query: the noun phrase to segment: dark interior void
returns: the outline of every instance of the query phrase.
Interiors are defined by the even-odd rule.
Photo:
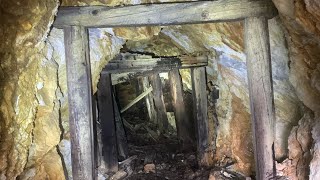
[[[158,119],[150,119],[145,98],[142,99],[121,114],[121,117],[128,145],[127,157],[124,157],[118,154],[118,162],[125,161],[126,158],[135,158],[130,163],[130,167],[118,168],[127,173],[120,174],[116,172],[114,173],[109,173],[109,176],[119,178],[123,176],[129,179],[193,179],[197,177],[202,178],[208,177],[209,171],[203,169],[201,170],[198,166],[196,155],[195,128],[190,129],[190,133],[192,136],[192,141],[187,144],[183,144],[178,138],[174,115],[174,111],[170,91],[170,85],[167,78],[161,78],[163,97],[168,120],[168,127],[161,133],[158,127]],[[120,110],[132,101],[143,92],[140,82],[142,77],[138,77],[126,82],[113,86],[115,97],[118,106]],[[188,111],[188,116],[193,118],[192,103],[192,95],[190,91],[184,91],[184,97]]]

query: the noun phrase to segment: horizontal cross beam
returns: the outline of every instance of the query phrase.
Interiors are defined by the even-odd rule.
[[[208,62],[208,58],[207,56],[203,56],[193,57],[186,56],[184,57],[162,58],[139,59],[131,60],[111,60],[106,66],[103,70],[102,73],[117,73],[136,72],[153,71],[164,72],[179,68],[185,68],[196,67],[207,66]]]
[[[226,21],[241,20],[248,17],[255,17],[264,16],[270,18],[276,15],[277,11],[271,0],[219,0],[217,1],[206,1],[175,3],[149,4],[117,7],[96,6],[76,7],[60,7],[55,21],[53,25],[59,28],[66,26],[82,26],[95,28],[100,27],[139,26],[152,25],[171,25],[199,23],[205,23]]]

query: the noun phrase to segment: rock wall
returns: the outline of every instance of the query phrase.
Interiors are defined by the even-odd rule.
[[[0,179],[65,179],[65,171],[71,171],[71,165],[66,156],[62,157],[61,154],[67,154],[68,141],[69,137],[68,130],[68,112],[66,78],[63,37],[63,30],[50,29],[53,19],[58,7],[58,2],[53,0],[49,1],[27,1],[1,2],[1,24],[1,43],[0,53],[1,65],[0,73],[1,81],[1,92],[0,100],[1,104],[0,125],[1,138],[0,165]],[[114,36],[112,29],[98,29],[90,31],[90,44],[92,48],[90,52],[94,91],[96,91],[96,85],[99,79],[99,73],[109,60],[118,53],[124,41]]]
[[[294,88],[298,97],[302,101],[305,106],[313,111],[314,117],[309,121],[310,128],[305,130],[306,132],[295,131],[295,127],[291,132],[290,137],[294,137],[295,132],[300,137],[298,140],[300,144],[304,144],[300,147],[289,147],[289,158],[284,161],[283,163],[290,161],[294,162],[300,159],[302,156],[290,156],[291,152],[299,152],[302,146],[311,140],[310,150],[302,149],[304,159],[307,153],[310,158],[302,167],[293,165],[293,172],[289,174],[292,179],[319,179],[320,175],[318,171],[319,167],[319,154],[320,150],[319,145],[320,144],[319,139],[320,99],[320,90],[319,86],[320,78],[319,74],[320,68],[320,28],[319,24],[320,16],[319,12],[320,2],[316,0],[291,0],[287,1],[273,0],[280,14],[281,19],[286,29],[286,38],[288,45],[290,58],[289,65],[290,72],[289,77],[290,81]],[[310,175],[301,173],[302,170],[310,171]],[[299,126],[304,121],[303,117],[299,122]],[[307,132],[309,133],[307,137],[302,135]],[[289,144],[292,144],[292,138],[289,139]],[[310,131],[311,131],[312,136],[310,136]]]
[[[69,136],[68,131],[68,114],[63,35],[61,30],[49,28],[57,11],[58,1],[53,0],[13,1],[0,1],[0,25],[0,57],[1,61],[0,76],[0,109],[0,179],[65,179],[65,174],[70,174],[71,169]],[[207,71],[209,79],[220,86],[220,96],[216,108],[218,119],[215,159],[218,165],[233,164],[230,168],[246,175],[252,175],[253,160],[250,136],[251,132],[245,58],[243,43],[243,24],[240,22],[211,24],[158,27],[99,29],[90,29],[90,52],[93,80],[93,87],[95,92],[101,69],[120,49],[125,43],[125,48],[133,51],[150,52],[159,55],[171,55],[210,53],[211,57]],[[320,179],[318,170],[320,166],[320,125],[319,121],[320,107],[320,46],[320,25],[319,2],[315,0],[292,0],[286,1],[274,0],[281,16],[270,20],[269,24],[276,111],[276,155],[279,172],[293,179],[307,179],[310,173],[310,179]],[[64,0],[63,5],[103,4],[108,5],[132,4],[143,3],[139,1],[118,1]],[[189,72],[181,71],[187,87],[190,86]]]
[[[35,126],[42,126],[40,119],[45,121],[50,117],[46,117],[46,111],[53,112],[60,108],[51,106],[41,106],[42,100],[37,96],[49,90],[55,89],[56,83],[54,83],[55,75],[51,80],[46,77],[53,72],[51,68],[55,66],[50,60],[46,60],[43,51],[45,51],[45,40],[55,13],[57,12],[58,2],[53,0],[36,0],[34,1],[1,1],[1,25],[0,32],[1,36],[0,52],[1,66],[0,73],[1,83],[0,104],[1,110],[0,119],[0,137],[1,141],[0,152],[0,179],[14,179],[25,170],[29,168],[29,159],[34,162],[39,161],[44,162],[36,167],[36,169],[28,174],[38,174],[42,172],[49,175],[53,171],[46,171],[47,168],[53,168],[60,172],[61,166],[60,156],[57,153],[55,146],[59,141],[60,130],[56,126],[60,119],[56,117],[51,119],[50,123],[54,126],[50,127],[56,132],[47,136],[52,138],[50,143],[43,145],[38,157],[34,158],[30,158],[35,151],[32,150],[34,146],[39,140],[34,134],[41,133],[41,129],[35,129]],[[38,90],[42,87],[37,82],[43,78],[48,82],[53,81],[41,92]],[[51,158],[58,157],[52,164],[45,163]],[[58,173],[54,176],[63,178],[64,175]],[[52,64],[48,68],[43,68],[44,64]],[[46,73],[44,69],[48,70]]]

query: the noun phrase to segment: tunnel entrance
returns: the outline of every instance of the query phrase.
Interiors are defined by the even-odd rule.
[[[161,26],[198,23],[220,22],[224,21],[245,20],[245,49],[246,49],[250,97],[250,103],[253,127],[257,179],[268,179],[276,177],[274,154],[274,106],[271,71],[271,60],[268,27],[268,19],[276,15],[276,9],[271,1],[227,0],[229,1],[211,1],[156,4],[148,4],[132,6],[111,8],[107,7],[68,7],[60,9],[53,25],[64,29],[67,72],[69,114],[71,141],[72,171],[74,179],[95,179],[96,175],[94,150],[93,141],[92,90],[89,55],[88,28],[144,26]],[[197,161],[200,166],[208,166],[211,162],[210,151],[208,143],[208,135],[206,77],[205,67],[193,67],[191,72],[192,82],[193,110],[196,123],[197,155]],[[140,65],[120,62],[116,66],[110,67],[109,72],[101,75],[100,81],[108,93],[99,104],[108,107],[108,113],[102,113],[106,119],[114,117],[113,95],[111,89],[111,71],[120,67],[127,66],[130,70]],[[102,141],[112,145],[113,140],[109,139],[116,132],[112,131],[102,131]],[[102,129],[113,129],[115,121],[101,121]],[[160,60],[151,65],[144,64],[143,67],[150,68],[168,63]],[[104,158],[115,159],[103,150]],[[177,134],[187,131],[178,130],[184,126],[177,126]],[[184,114],[178,111],[176,119]],[[177,97],[176,102],[184,98]],[[166,125],[160,128],[165,130]],[[116,151],[115,146],[111,151]],[[167,116],[162,113],[161,117]],[[170,67],[170,63],[165,66]]]
[[[131,179],[186,179],[198,176],[208,177],[209,171],[205,169],[200,169],[201,165],[209,165],[207,154],[212,152],[208,140],[208,125],[205,119],[207,104],[206,88],[202,88],[204,96],[200,97],[191,89],[183,88],[183,82],[178,69],[193,69],[190,72],[195,79],[193,84],[195,91],[199,89],[196,84],[200,82],[206,87],[206,78],[193,73],[194,69],[200,68],[204,70],[208,60],[206,56],[190,57],[155,57],[148,55],[125,53],[121,53],[107,64],[101,74],[97,95],[98,109],[97,138],[99,161],[99,172],[113,179],[121,179],[122,176]],[[203,124],[197,126],[201,121],[197,121],[199,113],[202,113]],[[197,143],[196,139],[202,139],[202,144]],[[204,107],[201,112],[196,109]],[[206,103],[199,104],[202,100]]]

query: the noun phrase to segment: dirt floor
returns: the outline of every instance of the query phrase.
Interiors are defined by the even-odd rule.
[[[197,161],[195,147],[189,146],[183,150],[181,146],[180,146],[173,128],[169,128],[168,132],[160,136],[155,125],[147,121],[144,117],[145,115],[142,109],[140,113],[136,109],[131,112],[125,113],[123,117],[132,128],[125,128],[126,130],[129,147],[129,158],[123,162],[120,163],[120,171],[109,178],[114,180],[118,179],[135,180],[206,180],[245,179],[245,178],[221,168],[202,168],[198,166]]]

